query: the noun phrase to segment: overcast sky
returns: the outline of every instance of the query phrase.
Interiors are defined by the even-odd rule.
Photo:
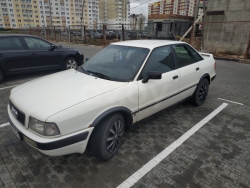
[[[151,3],[160,1],[158,0],[152,0],[148,2],[147,2],[149,0],[130,0],[130,8],[131,8],[130,10],[131,14],[138,14],[142,13],[147,19],[148,11],[148,4]],[[143,3],[145,3],[146,4],[144,4],[140,6],[139,6],[139,5]],[[135,7],[138,6],[137,8],[132,8]],[[144,2],[146,2],[148,3],[146,3]]]

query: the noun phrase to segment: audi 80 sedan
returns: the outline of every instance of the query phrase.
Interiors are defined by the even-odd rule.
[[[192,102],[198,106],[203,104],[207,97],[210,83],[216,76],[215,70],[216,64],[212,54],[199,53],[187,43],[174,41],[148,40],[116,42],[108,46],[75,70],[69,70],[42,77],[19,86],[12,89],[9,99],[8,112],[10,124],[18,137],[34,148],[47,155],[56,156],[74,153],[83,153],[88,145],[91,152],[102,160],[107,160],[113,157],[120,148],[125,128],[159,111],[187,98],[191,97]]]

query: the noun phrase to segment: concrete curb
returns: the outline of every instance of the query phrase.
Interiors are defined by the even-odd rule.
[[[243,61],[243,59],[239,61],[239,63],[248,64],[250,64],[250,60],[246,60],[244,59]]]
[[[240,59],[228,58],[220,57],[216,57],[214,56],[215,61],[216,60],[220,60],[231,61],[240,62]]]
[[[232,61],[245,64],[250,64],[250,60],[242,59],[227,58],[221,57],[214,57],[215,60],[219,60]]]

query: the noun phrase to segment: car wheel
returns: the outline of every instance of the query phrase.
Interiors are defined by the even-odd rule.
[[[123,117],[121,114],[117,113],[110,116],[104,119],[94,130],[91,136],[89,146],[90,150],[93,154],[94,155],[102,160],[108,160],[114,156],[118,151],[120,147],[122,139],[123,139],[125,122]]]
[[[209,83],[207,79],[203,79],[198,85],[192,97],[193,104],[197,106],[198,106],[202,105],[205,101],[207,97],[209,88]]]
[[[66,59],[65,62],[65,69],[73,69],[77,68],[78,64],[77,60],[75,58],[71,57],[70,57]]]
[[[0,83],[3,81],[4,77],[4,75],[2,71],[0,69]]]

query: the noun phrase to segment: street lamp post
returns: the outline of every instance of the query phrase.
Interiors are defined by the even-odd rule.
[[[27,9],[27,4],[26,7],[26,12],[28,20],[29,29],[31,29],[29,18],[29,15]]]
[[[49,8],[50,18],[51,32],[51,36],[54,36],[52,35],[53,31],[53,27],[52,18],[51,9],[51,5],[50,0],[49,1]]]
[[[41,5],[42,14],[43,22],[42,26],[44,30],[45,38],[47,36],[45,24],[44,14],[43,10],[42,1],[40,1]]]
[[[81,26],[80,30],[81,28],[82,40],[83,38],[83,34],[82,30],[83,22],[82,24],[83,18],[83,13],[85,0],[83,0],[82,11],[81,18],[80,16],[81,22]],[[86,35],[85,32],[84,35]]]

